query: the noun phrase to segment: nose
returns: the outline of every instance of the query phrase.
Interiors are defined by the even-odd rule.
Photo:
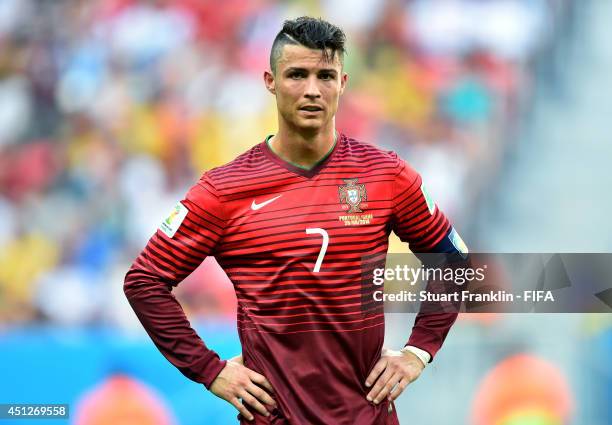
[[[310,76],[307,80],[305,92],[304,96],[310,99],[313,99],[321,97],[321,94],[318,85],[318,81],[316,75],[312,75],[314,76]]]

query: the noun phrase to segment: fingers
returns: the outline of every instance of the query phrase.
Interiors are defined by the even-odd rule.
[[[367,396],[368,401],[373,401],[376,405],[385,397],[402,378],[399,374],[391,370],[391,368],[387,368],[384,372],[378,379],[370,392]]]
[[[377,404],[384,400],[391,392],[396,385],[401,381],[402,377],[400,373],[395,373],[384,385],[381,390],[378,394],[374,399],[374,403]]]
[[[423,370],[424,366],[423,362],[414,354],[406,355],[400,351],[387,350],[383,349],[383,356],[376,364],[366,379],[366,386],[374,385],[366,398],[376,404],[380,403],[386,397],[391,401],[395,400],[405,389],[411,382],[418,378]]]
[[[267,416],[270,414],[262,402],[273,407],[277,407],[277,404],[266,390],[273,394],[272,387],[268,380],[262,375],[243,366],[237,362],[230,360],[212,383],[210,387],[210,391],[217,396],[231,403],[240,413],[245,418],[250,421],[255,418],[244,405],[247,404],[261,414]]]
[[[376,364],[368,376],[365,383],[366,387],[369,387],[375,383],[381,373],[385,370],[387,364],[387,360],[385,357],[381,357]]]
[[[228,400],[240,413],[245,418],[250,421],[254,420],[254,417],[248,410],[240,401],[238,398],[235,397],[229,400]]]
[[[259,400],[268,405],[273,407],[277,407],[276,403],[269,394],[260,387],[252,383],[247,386],[246,390],[255,397]]]
[[[265,416],[269,416],[270,414],[263,404],[262,404],[251,394],[245,390],[240,392],[240,397],[242,398],[243,404],[245,403],[253,407],[256,411]]]
[[[410,383],[410,381],[408,378],[404,377],[395,387],[392,391],[389,396],[389,399],[394,402]]]
[[[250,370],[249,376],[251,380],[252,381],[268,390],[271,394],[274,394],[274,391],[271,385],[267,379],[262,375],[254,371]]]

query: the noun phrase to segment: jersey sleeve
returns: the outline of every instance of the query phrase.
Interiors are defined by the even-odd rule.
[[[429,252],[446,236],[450,229],[450,223],[428,194],[419,174],[403,161],[399,159],[399,171],[395,178],[393,193],[393,230],[402,241],[408,243],[411,251],[415,253],[424,252]]]
[[[172,289],[196,269],[208,255],[213,255],[222,235],[224,227],[223,215],[217,192],[205,174],[188,192],[183,200],[178,203],[161,225],[132,265],[125,277],[124,290],[126,296],[141,323],[161,353],[188,378],[203,384],[208,388],[225,365],[214,351],[209,349],[191,326],[181,306],[172,293]]]
[[[453,239],[456,233],[446,217],[439,209],[427,192],[420,175],[400,158],[399,163],[399,170],[394,182],[393,197],[392,229],[401,240],[408,243],[411,250],[418,258],[420,253],[450,253],[458,251],[454,244]],[[406,345],[417,347],[429,353],[432,359],[441,347],[458,314],[454,312],[446,313],[428,313],[418,312],[410,338]]]

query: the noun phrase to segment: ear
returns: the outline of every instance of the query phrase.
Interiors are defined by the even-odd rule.
[[[264,81],[266,87],[269,92],[275,95],[276,94],[275,89],[275,82],[274,75],[269,71],[265,71],[263,75]]]
[[[348,75],[347,73],[343,73],[340,80],[340,95],[342,95],[346,87],[348,80]]]

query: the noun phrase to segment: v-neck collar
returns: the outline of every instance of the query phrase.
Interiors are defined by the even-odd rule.
[[[274,152],[270,147],[268,143],[269,139],[274,135],[269,135],[262,143],[262,151],[266,157],[275,163],[293,173],[309,178],[316,176],[319,172],[331,159],[344,139],[344,135],[338,131],[335,144],[326,155],[317,162],[312,168],[308,169],[299,166],[283,159]]]

